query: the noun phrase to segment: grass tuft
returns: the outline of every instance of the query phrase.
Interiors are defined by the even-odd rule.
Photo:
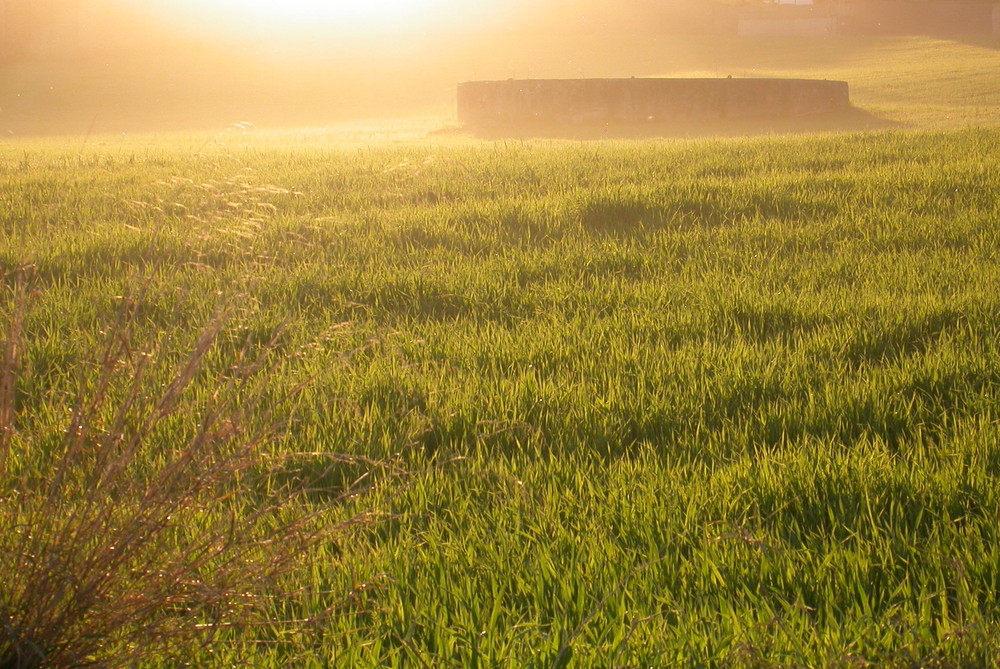
[[[306,477],[265,486],[276,459],[269,456],[270,445],[281,440],[300,388],[275,399],[267,390],[276,338],[255,354],[244,348],[213,381],[211,393],[192,398],[191,384],[204,375],[230,316],[220,308],[198,334],[185,359],[167,363],[157,342],[138,342],[135,332],[142,297],[123,299],[116,321],[103,334],[103,349],[73,405],[66,407],[69,423],[57,444],[44,444],[18,433],[16,395],[24,319],[32,284],[27,272],[17,271],[7,289],[14,294],[0,373],[0,490],[4,511],[0,516],[0,579],[6,585],[0,596],[0,669],[133,666],[155,656],[158,661],[189,662],[237,630],[245,637],[315,622],[324,612],[313,610],[308,619],[277,619],[275,603],[299,587],[292,578],[314,547],[328,544],[365,516],[344,517],[340,510],[297,503],[312,485]],[[360,486],[347,486],[333,502],[357,494]]]

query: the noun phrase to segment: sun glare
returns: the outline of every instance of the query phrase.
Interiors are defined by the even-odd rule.
[[[240,24],[255,22],[267,24],[277,28],[304,28],[335,24],[345,27],[355,26],[359,27],[402,26],[434,17],[449,0],[183,0],[183,4],[216,14],[220,18]]]

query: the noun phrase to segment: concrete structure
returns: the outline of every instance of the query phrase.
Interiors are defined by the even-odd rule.
[[[809,116],[848,110],[850,106],[848,83],[839,81],[779,79],[675,79],[634,78],[616,79],[515,80],[466,82],[458,85],[458,118],[461,123],[472,126],[535,124],[658,123],[687,120],[712,120]]]

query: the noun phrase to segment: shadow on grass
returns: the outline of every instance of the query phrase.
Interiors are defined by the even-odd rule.
[[[669,122],[647,123],[608,122],[590,123],[557,123],[539,122],[459,127],[439,130],[433,134],[465,134],[484,139],[560,139],[583,140],[663,138],[736,137],[776,134],[804,134],[822,132],[854,131],[905,127],[901,123],[876,116],[860,108],[853,107],[848,110],[836,113],[810,116],[740,119],[681,119]]]

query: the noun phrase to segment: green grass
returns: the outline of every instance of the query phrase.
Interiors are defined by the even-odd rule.
[[[0,264],[5,272],[31,264],[40,290],[26,319],[15,445],[20,473],[40,468],[123,295],[145,286],[135,337],[159,340],[161,356],[183,360],[186,342],[223,302],[239,307],[193,387],[192,408],[207,402],[233,353],[266,345],[276,327],[286,327],[266,389],[276,397],[310,378],[283,449],[316,454],[295,466],[322,474],[328,452],[396,460],[412,474],[355,503],[386,515],[381,522],[334,546],[311,566],[302,596],[273,610],[275,620],[303,617],[332,605],[338,613],[295,637],[250,630],[233,633],[217,650],[221,665],[249,653],[255,666],[864,666],[993,666],[1000,618],[1000,437],[1000,265],[997,260],[1000,180],[996,129],[764,139],[613,143],[429,143],[361,148],[241,139],[222,145],[179,139],[133,148],[102,143],[14,142],[0,147]],[[328,470],[311,503],[327,505],[360,470],[347,464]],[[158,434],[163,449],[193,429],[183,412]]]

